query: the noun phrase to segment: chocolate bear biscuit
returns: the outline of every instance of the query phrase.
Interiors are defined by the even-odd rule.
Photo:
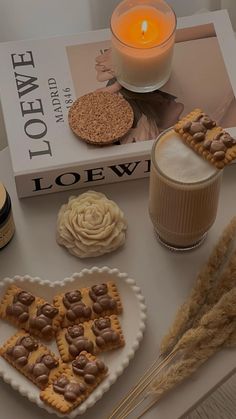
[[[58,372],[64,371],[65,367],[53,353],[48,348],[26,332],[21,330],[9,339],[0,349],[1,356],[20,372],[24,375],[41,389],[45,388],[50,382],[53,377],[55,377]]]
[[[40,399],[53,408],[62,413],[68,413],[77,407],[86,399],[105,377],[107,374],[107,368],[103,362],[97,359],[92,355],[86,352],[82,352],[62,374],[56,377],[56,378],[47,388],[40,392]]]
[[[95,341],[96,351],[99,352],[107,351],[112,349],[116,349],[124,345],[125,343],[121,327],[117,316],[113,315],[101,318],[103,317],[94,320],[91,326],[92,331],[95,337]]]
[[[222,127],[218,126],[214,120],[213,120],[200,109],[195,109],[190,113],[179,121],[174,127],[175,131],[180,134],[185,143],[201,156],[207,160],[217,168],[222,169],[233,160],[236,158],[236,140],[229,135]]]
[[[58,331],[56,338],[57,343],[60,354],[63,361],[66,362],[73,360],[84,350],[90,353],[95,354],[118,348],[125,345],[125,343],[121,327],[117,315],[113,315],[109,317],[95,319],[78,325],[70,326],[68,328],[64,328]]]
[[[46,340],[50,340],[54,337],[56,332],[60,328],[61,317],[57,308],[41,299],[37,298],[37,307],[32,314],[29,319],[29,324],[28,329],[30,333],[34,335],[42,338]]]
[[[55,306],[63,316],[62,327],[67,327],[74,324],[78,324],[82,322],[90,320],[92,317],[92,309],[88,306],[87,302],[86,293],[83,289],[74,289],[74,290],[59,294],[55,296],[53,301]]]
[[[115,283],[111,281],[106,282],[108,283],[103,283],[94,285],[88,289],[88,293],[90,300],[91,307],[93,312],[93,318],[108,316],[114,314],[120,314],[122,311],[122,306],[119,294]]]
[[[2,319],[6,319],[18,327],[23,328],[27,327],[29,320],[30,315],[33,310],[35,306],[35,297],[29,292],[23,290],[15,285],[11,285],[7,290],[1,301],[0,306],[0,316]]]
[[[22,328],[27,331],[36,336],[48,340],[52,339],[54,337],[57,330],[60,326],[61,320],[61,316],[57,308],[46,302],[43,298],[32,295],[31,293],[20,288],[15,285],[11,285],[7,290],[0,303],[0,317],[7,320],[16,326]]]
[[[119,294],[116,285],[113,281],[108,281],[107,283],[94,285],[90,288],[75,289],[68,292],[59,294],[55,296],[53,301],[54,305],[59,311],[63,317],[62,327],[67,327],[71,325],[82,323],[95,318],[107,316],[114,314],[120,314],[122,311],[122,306]]]

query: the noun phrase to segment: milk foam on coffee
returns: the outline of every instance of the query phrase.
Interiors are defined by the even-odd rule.
[[[156,146],[155,158],[159,168],[164,175],[179,182],[190,183],[198,182],[206,179],[212,176],[217,170],[216,168],[194,152],[191,148],[184,144],[181,138],[178,134],[171,130],[161,137]]]

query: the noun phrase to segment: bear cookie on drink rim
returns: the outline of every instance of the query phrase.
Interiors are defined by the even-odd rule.
[[[228,133],[206,114],[200,109],[195,109],[186,116],[181,119],[174,127],[175,131],[181,136],[185,143],[201,156],[210,162],[218,169],[222,169],[233,160],[236,158],[236,139],[232,138],[230,134]]]

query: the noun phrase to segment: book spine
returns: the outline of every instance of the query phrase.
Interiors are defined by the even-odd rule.
[[[126,159],[122,159],[120,163],[116,161],[107,163],[101,163],[73,166],[74,167],[58,168],[34,173],[15,175],[16,186],[18,197],[21,198],[46,194],[63,191],[84,188],[89,188],[100,185],[148,177],[150,172],[150,153],[137,157],[133,156]]]

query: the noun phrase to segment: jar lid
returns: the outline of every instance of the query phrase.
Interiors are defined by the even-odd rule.
[[[0,224],[2,224],[8,216],[11,209],[11,202],[10,197],[2,183],[0,183]]]
[[[1,211],[5,203],[6,199],[6,190],[3,184],[0,181],[0,211]]]

